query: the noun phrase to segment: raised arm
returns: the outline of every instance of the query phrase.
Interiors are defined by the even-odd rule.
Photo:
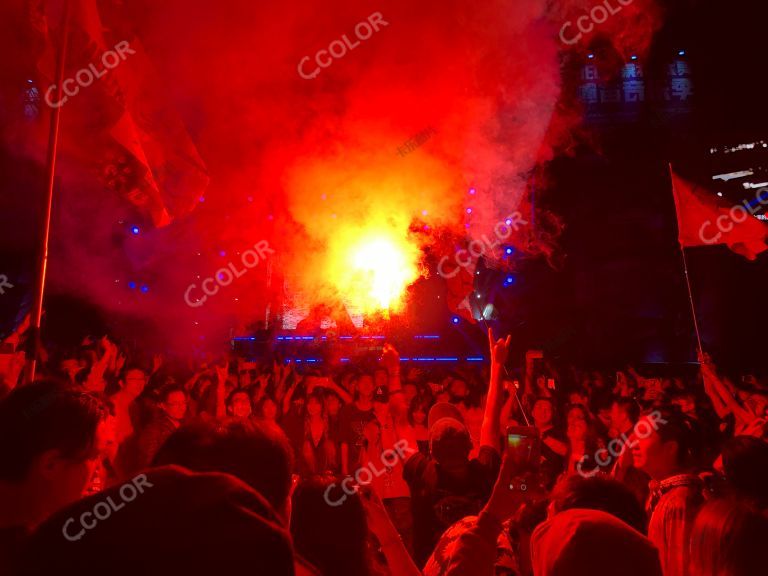
[[[342,387],[337,384],[332,378],[333,377],[328,376],[322,380],[320,387],[324,387],[335,392],[341,399],[345,404],[350,404],[353,400],[352,395]]]
[[[387,343],[384,347],[380,363],[386,368],[388,373],[389,409],[396,426],[399,438],[406,442],[408,455],[412,454],[417,452],[417,440],[415,432],[408,418],[408,406],[402,388],[400,376],[400,358],[398,352],[393,346]]]
[[[392,522],[383,504],[374,491],[369,489],[361,489],[361,499],[368,523],[369,528],[378,540],[390,572],[399,576],[419,576],[421,572],[412,559],[396,528]]]
[[[112,356],[116,354],[117,347],[112,345],[105,335],[101,341],[103,353],[101,357],[96,360],[92,365],[84,385],[85,389],[92,392],[104,392],[106,385],[104,378],[104,374],[111,360]]]
[[[480,446],[490,446],[498,451],[499,447],[501,410],[503,402],[503,368],[508,356],[511,336],[507,336],[505,340],[500,339],[494,342],[492,331],[489,327],[488,335],[491,358],[490,380],[485,409],[482,423],[480,439]]]
[[[290,410],[292,398],[296,388],[301,380],[296,374],[291,385],[288,389],[283,398],[282,403],[282,414],[287,414]]]
[[[217,378],[215,400],[216,404],[215,409],[215,418],[222,418],[226,416],[226,387],[229,371],[229,364],[228,362],[221,366],[217,365],[215,369]]]

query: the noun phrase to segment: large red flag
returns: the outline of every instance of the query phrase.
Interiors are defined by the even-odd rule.
[[[768,248],[768,226],[754,217],[748,204],[729,206],[719,199],[716,195],[700,186],[687,181],[671,171],[671,176],[679,229],[678,239],[681,246],[686,247],[725,244],[734,252],[752,260]]]
[[[104,3],[101,8],[112,10],[101,13],[96,0],[69,0],[71,8],[69,41],[62,98],[54,103],[52,85],[43,90],[45,103],[52,107],[64,106],[64,119],[61,131],[62,148],[75,162],[97,176],[104,187],[118,194],[136,206],[158,227],[190,212],[198,203],[208,184],[206,168],[180,119],[167,103],[163,91],[163,81],[154,74],[140,42],[128,25],[124,14],[115,11],[121,4]],[[61,0],[38,0],[32,14],[33,25],[41,32],[46,45],[39,63],[41,74],[53,82],[54,38],[61,37]]]
[[[470,298],[473,293],[474,279],[474,272],[476,267],[476,263],[471,263],[467,266],[458,266],[454,263],[455,269],[445,274],[447,291],[446,293],[447,305],[451,312],[460,316],[472,323],[475,323]]]

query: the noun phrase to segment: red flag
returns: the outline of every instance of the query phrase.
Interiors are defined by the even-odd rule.
[[[455,269],[443,274],[446,279],[447,294],[446,292],[447,305],[451,312],[460,316],[473,323],[475,322],[469,298],[472,295],[474,286],[474,272],[476,263],[470,263],[468,267],[458,266]]]
[[[748,204],[727,205],[714,194],[700,186],[684,180],[671,171],[671,176],[679,229],[678,240],[682,247],[700,246],[720,244],[725,244],[734,252],[752,260],[768,248],[768,226],[755,218]]]
[[[52,101],[52,84],[44,92],[45,102],[52,107],[65,106],[61,132],[62,146],[66,153],[97,176],[104,187],[119,194],[140,209],[158,227],[188,213],[196,206],[208,183],[206,169],[180,119],[167,104],[162,93],[163,81],[155,76],[140,41],[125,24],[129,19],[117,12],[100,12],[95,0],[71,0],[70,37],[63,87],[65,95],[57,102]],[[51,79],[53,56],[51,37],[61,22],[60,2],[50,1],[38,5],[38,15],[33,14],[33,22],[44,36],[48,47],[39,62],[41,73]]]

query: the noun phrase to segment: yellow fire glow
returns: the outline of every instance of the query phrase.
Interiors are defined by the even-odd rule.
[[[362,234],[356,239],[354,232],[348,235],[349,242],[340,253],[333,266],[338,280],[337,289],[345,301],[365,314],[380,312],[386,313],[399,310],[403,304],[403,299],[407,287],[419,277],[418,259],[419,255],[418,248],[406,238],[399,238],[391,231],[379,231]]]

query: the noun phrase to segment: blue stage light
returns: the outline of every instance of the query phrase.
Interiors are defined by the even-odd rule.
[[[452,319],[452,323],[454,324],[458,324],[460,322],[460,318],[458,316],[454,316]]]
[[[135,289],[137,285],[136,282],[132,281],[128,282],[128,287],[131,289]]]
[[[679,56],[685,56],[686,53],[685,50],[680,50],[678,53]]]
[[[131,229],[131,233],[135,235],[138,235],[140,232],[140,228],[137,226],[132,226]]]
[[[140,287],[140,291],[143,293],[147,293],[149,291],[149,287],[147,285],[143,285]]]

